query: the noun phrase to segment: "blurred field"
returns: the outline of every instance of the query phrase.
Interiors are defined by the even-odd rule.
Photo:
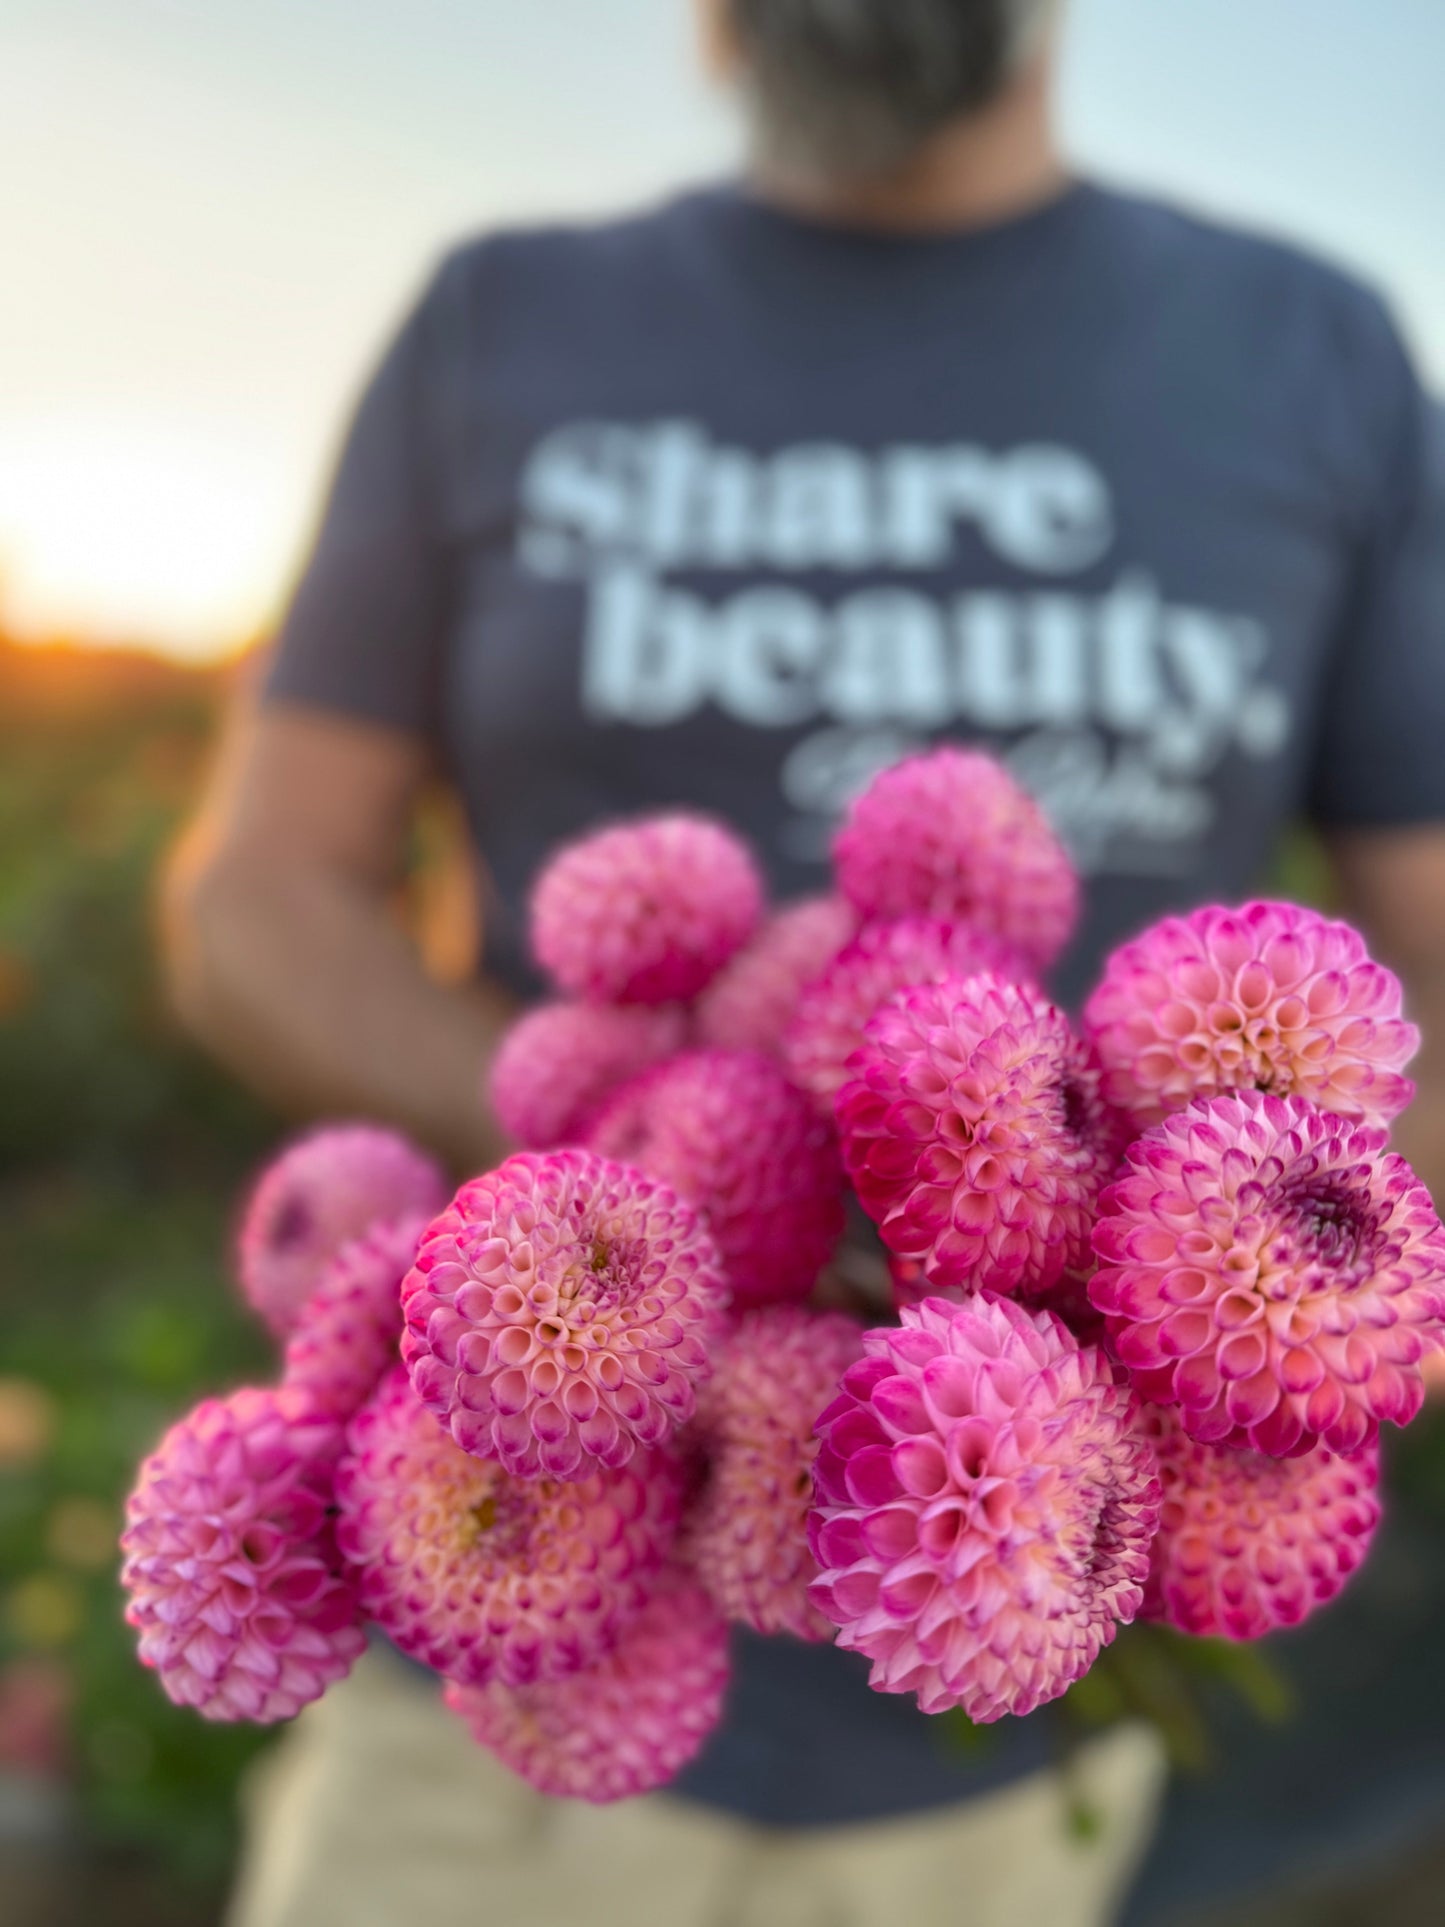
[[[234,1188],[277,1127],[175,1037],[157,998],[149,924],[151,881],[158,856],[193,797],[224,688],[220,677],[170,669],[146,659],[0,647],[0,1390],[0,1765],[14,1814],[44,1817],[107,1863],[107,1880],[124,1877],[115,1857],[140,1856],[185,1888],[211,1889],[230,1855],[233,1778],[257,1743],[250,1733],[212,1728],[170,1707],[136,1663],[114,1584],[118,1502],[138,1457],[194,1395],[254,1375],[265,1349],[230,1294],[222,1263]]]

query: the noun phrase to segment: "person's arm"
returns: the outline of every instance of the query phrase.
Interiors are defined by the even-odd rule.
[[[394,910],[416,799],[434,757],[452,616],[452,552],[447,484],[454,384],[450,371],[468,295],[460,258],[432,275],[366,383],[343,443],[315,540],[263,677],[259,709],[239,710],[206,809],[172,865],[165,896],[168,965],[177,1009],[195,1035],[254,1088],[299,1115],[362,1115],[406,1127],[471,1173],[494,1161],[502,1148],[483,1111],[480,1079],[506,1010],[500,992],[454,990],[432,980]]]
[[[1445,824],[1395,829],[1336,831],[1328,842],[1344,894],[1346,913],[1359,924],[1377,958],[1398,972],[1404,985],[1406,1015],[1422,1029],[1422,1047],[1410,1070],[1419,1085],[1415,1102],[1393,1128],[1392,1141],[1426,1183],[1439,1207],[1445,1209]]]
[[[465,992],[432,982],[394,911],[413,805],[428,768],[427,747],[415,735],[293,704],[275,703],[240,718],[207,807],[170,868],[164,895],[167,961],[174,1002],[187,1028],[242,1079],[281,1107],[299,1115],[364,1116],[394,1122],[440,1151],[464,1172],[494,1164],[503,1147],[482,1106],[481,1070],[507,1016],[506,996],[486,986]]]

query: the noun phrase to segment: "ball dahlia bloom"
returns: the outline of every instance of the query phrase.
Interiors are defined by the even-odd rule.
[[[787,1079],[775,1061],[759,1053],[705,1050],[683,1054],[622,1088],[601,1112],[588,1139],[590,1149],[650,1172],[697,1207],[717,1243],[735,1308],[807,1296],[843,1231],[843,1175],[835,1134]]]
[[[847,1370],[839,1397],[822,1415],[809,1539],[821,1573],[811,1592],[817,1605],[839,1628],[838,1644],[869,1656],[875,1690],[915,1693],[925,1713],[961,1706],[975,1723],[1030,1712],[1082,1676],[1140,1604],[1160,1501],[1153,1453],[1137,1422],[1133,1401],[1097,1348],[1081,1348],[1054,1315],[981,1294],[960,1305],[936,1299],[902,1310],[900,1327],[866,1333],[864,1359]]]
[[[498,1462],[465,1454],[416,1396],[398,1368],[352,1422],[337,1477],[338,1543],[352,1565],[363,1609],[405,1653],[455,1680],[519,1685],[576,1672],[606,1653],[626,1619],[640,1608],[675,1536],[681,1506],[682,1472],[674,1456],[656,1453],[620,1470],[592,1472],[578,1481],[516,1480]]]
[[[862,1202],[892,1253],[918,1262],[935,1286],[1040,1292],[1088,1262],[1093,1206],[1114,1162],[1112,1138],[1100,1142],[1075,1077],[1081,1054],[1062,1013],[1033,990],[986,974],[905,989],[880,1008],[868,1025],[835,1105],[845,1165]]]
[[[902,989],[987,971],[1012,981],[1025,981],[1030,974],[1017,954],[999,940],[959,924],[928,917],[911,917],[892,922],[866,925],[814,982],[804,988],[784,1040],[784,1060],[790,1076],[831,1117],[834,1098],[847,1077],[848,1061],[861,1044],[866,1025],[881,1005]]]
[[[489,1070],[488,1091],[493,1109],[506,1134],[521,1148],[545,1149],[581,1140],[601,1105],[617,1087],[678,1050],[684,1041],[687,1020],[676,1007],[624,1006],[555,1002],[525,1013],[507,1030]]]
[[[531,898],[532,942],[537,961],[559,987],[572,996],[595,1002],[659,1004],[690,1001],[750,938],[761,920],[764,898],[757,867],[745,845],[725,826],[703,817],[677,813],[602,830],[560,851],[540,874]]]
[[[844,1372],[862,1354],[862,1329],[842,1313],[812,1313],[800,1306],[777,1305],[745,1315],[718,1354],[717,1370],[700,1403],[699,1428],[709,1459],[706,1482],[685,1526],[686,1553],[707,1591],[723,1614],[764,1634],[787,1633],[812,1641],[832,1639],[834,1628],[807,1596],[818,1571],[807,1543],[807,1518],[812,1495],[811,1469],[817,1450],[814,1423],[835,1397]]]
[[[328,1262],[341,1247],[376,1222],[418,1214],[430,1216],[444,1205],[448,1188],[439,1166],[396,1132],[368,1125],[339,1125],[316,1130],[291,1143],[262,1173],[244,1206],[238,1241],[238,1274],[244,1295],[277,1334],[285,1337]]]
[[[446,1704],[466,1722],[476,1740],[540,1793],[607,1804],[667,1785],[698,1752],[720,1720],[728,1676],[728,1645],[725,1625],[700,1588],[680,1578],[660,1583],[640,1612],[626,1623],[611,1653],[586,1671],[570,1678],[514,1689],[499,1684],[447,1687]]]
[[[696,1012],[698,1035],[704,1044],[780,1055],[785,1034],[804,988],[820,975],[857,932],[858,919],[852,907],[840,896],[822,896],[795,903],[775,913],[750,944],[729,962],[701,995]]]
[[[427,1218],[414,1216],[375,1226],[341,1248],[322,1273],[285,1345],[282,1382],[306,1392],[318,1409],[339,1420],[347,1420],[369,1398],[386,1372],[396,1364],[402,1325],[400,1287],[413,1262]]]
[[[125,1618],[139,1633],[139,1655],[172,1700],[214,1720],[267,1724],[289,1718],[347,1673],[364,1646],[355,1590],[337,1551],[331,1521],[334,1470],[342,1442],[341,1427],[316,1412],[301,1391],[243,1389],[203,1403],[170,1430],[142,1466],[127,1505],[121,1578],[128,1597]]]
[[[1419,1031],[1401,1018],[1401,986],[1393,974],[1370,959],[1360,936],[1350,926],[1288,903],[1252,902],[1235,911],[1213,905],[1157,924],[1113,953],[1084,1011],[1084,1033],[1093,1040],[1104,1068],[1107,1095],[1145,1127],[1196,1098],[1239,1088],[1303,1098],[1340,1116],[1385,1124],[1405,1109],[1415,1088],[1402,1071],[1418,1047]]]
[[[660,1180],[587,1151],[518,1154],[494,1171],[461,1186],[451,1206],[426,1230],[402,1292],[405,1327],[400,1348],[419,1396],[447,1425],[463,1450],[499,1460],[517,1477],[575,1478],[598,1466],[621,1467],[639,1447],[657,1445],[693,1415],[696,1387],[711,1369],[707,1346],[720,1328],[728,1296],[717,1246],[694,1209]]]
[[[960,921],[1010,945],[1036,969],[1044,969],[1060,955],[1077,921],[1081,891],[1072,861],[1036,801],[1001,764],[989,756],[948,746],[907,759],[880,773],[852,805],[833,845],[835,871],[842,891],[865,920],[925,915]]]
[[[1300,1622],[1335,1597],[1366,1557],[1380,1516],[1378,1446],[1369,1445],[1341,1457],[1318,1448],[1300,1457],[1278,1460],[1250,1450],[1235,1451],[1192,1440],[1169,1411],[1145,1406],[1141,1419],[1157,1453],[1163,1498],[1141,1617],[1164,1621],[1189,1634],[1249,1640]]]
[[[1147,1400],[1174,1408],[1192,1438],[1286,1457],[1321,1447],[1350,1454],[1374,1438],[1382,1419],[1407,1424],[1422,1402],[1421,1359],[1445,1329],[1445,1234],[1423,1187],[1403,1159],[1386,1151],[1385,1132],[1318,1111],[1304,1100],[1243,1092],[1197,1102],[1152,1128],[1130,1149],[1122,1179],[1105,1191],[1092,1241],[1100,1264],[1090,1284],[1091,1300],[1107,1321],[1111,1343]]]

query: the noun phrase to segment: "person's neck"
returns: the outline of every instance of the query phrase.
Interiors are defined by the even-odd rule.
[[[814,180],[756,163],[750,177],[755,192],[765,201],[824,223],[886,231],[923,232],[986,226],[1027,213],[1057,198],[1068,185],[1070,176],[1056,145],[1051,107],[1050,63],[1038,58],[992,105],[939,134],[905,164],[885,175],[863,179]]]

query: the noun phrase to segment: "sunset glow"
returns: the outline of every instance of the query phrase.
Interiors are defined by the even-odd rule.
[[[298,504],[286,496],[263,452],[181,423],[92,416],[39,420],[8,430],[0,446],[0,620],[8,633],[37,642],[59,636],[100,644],[139,643],[180,659],[202,662],[224,656],[254,636],[273,612],[297,529]]]
[[[151,647],[183,660],[213,659],[243,644],[273,617],[303,550],[360,383],[445,247],[491,226],[626,208],[735,164],[736,114],[699,73],[683,0],[607,0],[607,33],[595,32],[596,0],[416,8],[375,0],[350,11],[311,4],[4,5],[0,0],[0,122],[14,158],[0,176],[0,635]],[[1445,383],[1445,256],[1439,246],[1439,73],[1445,57],[1445,10],[1417,0],[1340,0],[1262,8],[1253,0],[1214,0],[1212,7],[1140,7],[1131,0],[1071,0],[1061,90],[1065,143],[1090,172],[1317,246],[1382,286],[1402,317],[1430,381]]]

